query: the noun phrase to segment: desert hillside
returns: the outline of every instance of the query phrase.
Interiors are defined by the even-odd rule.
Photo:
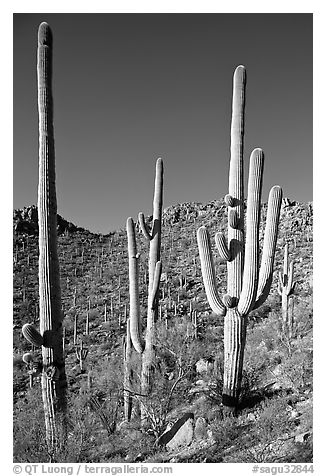
[[[126,424],[123,415],[123,398],[124,378],[123,343],[129,311],[128,257],[127,236],[124,229],[97,235],[58,216],[58,243],[63,311],[64,346],[69,392],[69,415],[71,426],[67,446],[63,448],[61,461],[74,462],[275,462],[312,462],[312,247],[313,205],[284,199],[282,205],[272,288],[266,303],[249,315],[240,414],[236,417],[224,417],[221,412],[221,389],[223,373],[223,319],[212,312],[207,301],[202,280],[196,236],[197,228],[206,224],[212,238],[216,232],[226,230],[227,224],[226,207],[222,199],[206,203],[183,203],[164,209],[162,225],[162,267],[156,349],[158,360],[154,392],[146,405],[153,418],[151,427],[145,431],[137,425],[137,418]],[[21,327],[26,323],[34,323],[38,329],[38,231],[37,208],[32,206],[13,212],[14,302],[13,328],[14,336],[14,459],[19,462],[34,462],[47,461],[44,439],[44,422],[39,373],[36,368],[32,378],[22,358],[24,353],[33,352],[34,367],[41,366],[41,350],[30,345],[22,336]],[[182,415],[191,412],[196,422],[194,438],[182,450],[163,449],[155,444],[159,435]],[[289,249],[289,260],[293,261],[295,288],[290,300],[293,328],[290,336],[282,330],[281,299],[278,293],[278,275],[282,270],[285,244]],[[142,316],[146,317],[148,246],[137,225],[137,244],[140,255],[140,301]],[[226,265],[214,248],[217,282],[223,294],[226,283]],[[266,215],[266,205],[262,205],[261,246]],[[132,356],[137,386],[138,354]],[[80,348],[81,340],[86,351],[81,359]]]

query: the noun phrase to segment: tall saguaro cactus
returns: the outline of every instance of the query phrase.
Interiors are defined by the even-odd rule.
[[[38,199],[39,243],[39,298],[40,320],[40,333],[29,324],[25,324],[22,331],[25,337],[36,345],[42,345],[43,368],[42,379],[42,392],[45,414],[46,436],[49,453],[52,460],[59,443],[59,436],[62,437],[62,430],[61,423],[66,407],[66,389],[67,385],[62,340],[62,324],[63,316],[61,304],[61,295],[59,265],[57,249],[57,209],[55,175],[55,162],[53,116],[52,81],[52,33],[48,24],[44,22],[39,25],[38,36],[38,51],[37,68],[38,90],[39,130],[39,176]]]
[[[229,176],[229,192],[225,197],[225,202],[228,208],[228,241],[222,233],[216,233],[215,240],[220,256],[227,261],[227,292],[221,300],[218,292],[208,230],[203,226],[198,229],[197,236],[204,285],[208,301],[212,309],[217,315],[224,316],[224,365],[223,404],[228,411],[234,412],[238,404],[240,390],[246,334],[247,317],[251,310],[260,306],[267,298],[271,286],[282,194],[280,186],[273,186],[269,195],[266,226],[260,270],[259,269],[259,241],[260,207],[264,158],[263,150],[257,148],[251,153],[249,173],[246,222],[246,238],[244,222],[243,147],[246,74],[244,66],[238,66],[234,74],[231,131],[231,154]]]
[[[162,266],[160,258],[161,246],[162,209],[163,189],[163,161],[159,158],[156,163],[155,187],[154,191],[153,210],[153,221],[151,231],[146,225],[143,213],[139,213],[139,221],[144,236],[149,242],[149,275],[148,292],[147,321],[145,341],[144,343],[141,337],[141,322],[139,298],[139,280],[138,257],[135,233],[135,227],[132,218],[128,218],[127,226],[129,264],[130,311],[130,333],[132,342],[134,347],[137,352],[142,354],[141,391],[143,395],[149,395],[151,390],[155,356],[154,349],[154,335],[155,323],[158,318],[158,295]],[[142,412],[142,419],[144,419],[144,412]]]
[[[293,272],[294,266],[292,260],[289,264],[288,251],[288,244],[286,244],[284,250],[283,273],[279,272],[279,277],[278,292],[282,299],[282,308],[283,328],[288,334],[291,338],[293,329],[293,323],[290,318],[289,307],[289,299],[291,295],[293,295],[296,284],[293,279]]]

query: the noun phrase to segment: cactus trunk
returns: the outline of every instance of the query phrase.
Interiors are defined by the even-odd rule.
[[[43,365],[42,382],[42,390],[45,414],[46,436],[49,452],[52,459],[58,444],[59,434],[59,422],[66,409],[66,389],[67,385],[64,358],[62,346],[62,317],[59,265],[57,250],[57,210],[55,176],[55,162],[53,122],[52,81],[52,33],[47,23],[42,23],[39,28],[38,35],[38,62],[37,66],[38,80],[39,137],[39,178],[38,201],[39,237],[39,288],[40,310],[40,333],[47,342],[46,346],[42,346]]]
[[[124,350],[124,417],[125,421],[130,421],[131,417],[132,409],[132,393],[131,395],[133,385],[132,378],[131,358],[132,354],[132,345],[130,333],[130,319],[128,319],[126,329],[127,327],[126,335],[124,338],[124,346],[123,344]]]
[[[240,392],[245,344],[246,338],[246,327],[247,321],[246,317],[241,316],[236,308],[228,309],[225,319],[224,326],[224,365],[223,388],[223,394],[222,398],[223,404],[227,412],[234,413],[237,406]]]

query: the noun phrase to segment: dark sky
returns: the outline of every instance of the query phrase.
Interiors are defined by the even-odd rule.
[[[271,186],[277,184],[282,185],[285,196],[301,201],[312,201],[312,14],[145,14],[14,14],[14,60],[14,209],[37,202],[38,158],[38,134],[36,66],[37,31],[40,21],[47,21],[54,32],[54,116],[56,156],[58,212],[67,219],[92,231],[105,233],[124,226],[128,216],[136,217],[139,211],[150,214],[152,210],[153,184],[156,158],[163,157],[165,170],[164,207],[187,201],[205,202],[222,197],[228,192],[228,179],[232,85],[233,70],[241,63],[247,68],[247,89],[245,139],[245,170],[252,148],[262,147],[266,157],[264,179],[264,201]]]

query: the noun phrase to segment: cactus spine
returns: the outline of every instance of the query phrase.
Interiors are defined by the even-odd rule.
[[[293,327],[292,316],[289,311],[289,304],[290,296],[293,295],[296,284],[293,279],[293,268],[294,270],[293,262],[289,263],[288,254],[288,244],[286,244],[284,250],[283,271],[283,275],[280,271],[279,276],[278,292],[282,299],[282,308],[283,330],[288,333],[289,337],[292,337]]]
[[[228,208],[228,241],[218,232],[215,239],[220,256],[227,261],[227,294],[221,299],[218,292],[209,236],[205,226],[198,229],[197,236],[203,279],[208,302],[215,313],[224,317],[224,363],[223,404],[227,412],[234,412],[238,404],[241,381],[246,334],[247,317],[250,311],[263,303],[268,295],[272,281],[273,267],[282,195],[281,187],[277,186],[272,187],[269,195],[267,217],[261,266],[259,271],[259,238],[260,208],[264,155],[262,149],[255,149],[251,154],[249,172],[246,223],[246,240],[244,232],[244,197],[243,174],[243,149],[246,72],[244,66],[238,66],[234,72],[231,132],[231,154],[229,176],[229,192],[225,197],[225,202]]]
[[[42,377],[42,391],[45,415],[46,437],[49,454],[52,461],[59,442],[59,425],[66,408],[66,389],[67,385],[63,350],[62,345],[62,317],[60,279],[57,246],[57,209],[55,179],[55,163],[53,119],[52,78],[52,33],[48,23],[41,23],[38,32],[38,51],[37,68],[38,90],[39,132],[39,175],[38,198],[39,240],[39,285],[40,335],[42,339],[43,372]],[[26,333],[37,335],[31,329],[24,326]]]
[[[148,291],[147,314],[147,324],[145,342],[142,341],[141,334],[141,322],[139,298],[139,268],[135,234],[135,227],[132,218],[128,218],[127,226],[129,264],[130,313],[130,329],[131,339],[134,347],[137,352],[142,354],[141,391],[142,395],[149,395],[151,389],[153,378],[155,354],[154,353],[154,331],[155,323],[158,319],[158,295],[162,265],[160,260],[161,244],[162,211],[163,189],[163,161],[159,158],[156,163],[156,168],[155,183],[153,205],[153,222],[151,231],[146,225],[143,213],[139,213],[139,223],[144,236],[149,242]],[[144,411],[142,411],[142,419],[145,420]]]

